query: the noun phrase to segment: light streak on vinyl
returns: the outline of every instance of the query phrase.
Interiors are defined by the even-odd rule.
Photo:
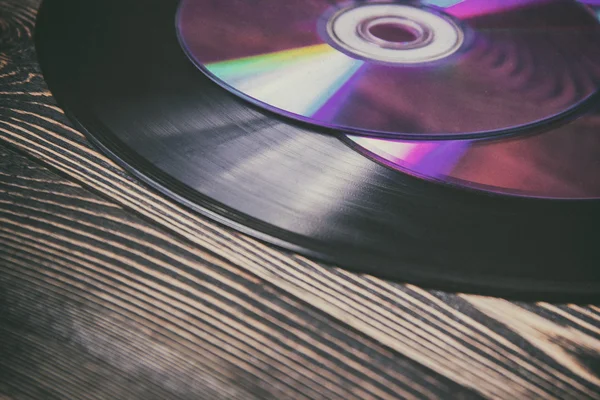
[[[600,85],[600,25],[588,5],[566,0],[431,0],[419,2],[391,1],[344,2],[331,0],[269,0],[243,1],[183,0],[179,7],[178,30],[180,40],[188,55],[204,73],[227,90],[269,110],[310,123],[362,135],[403,139],[477,138],[516,134],[571,116],[596,93]]]
[[[436,141],[403,141],[397,140],[375,139],[357,136],[348,137],[361,147],[394,166],[416,175],[434,179],[443,180],[449,177],[462,157],[472,145],[471,141],[462,140]]]

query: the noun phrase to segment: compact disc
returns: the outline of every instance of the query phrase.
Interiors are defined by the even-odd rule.
[[[571,0],[437,0],[407,1],[259,0],[182,0],[178,15],[178,27],[180,38],[191,59],[216,82],[228,90],[272,111],[310,123],[365,135],[404,138],[471,138],[513,134],[570,116],[598,90],[600,83],[600,25],[593,11],[587,5]]]
[[[562,0],[344,2],[311,0],[105,0],[97,2],[74,0],[44,0],[36,30],[36,47],[42,71],[53,95],[80,129],[111,158],[164,195],[201,214],[267,242],[354,271],[443,289],[534,298],[595,298],[600,295],[598,228],[600,221],[598,170],[600,119],[595,101],[596,88],[598,31],[593,4]],[[376,47],[350,38],[355,21]],[[293,113],[299,104],[318,111],[312,114]],[[382,132],[386,138],[358,135],[365,131]]]

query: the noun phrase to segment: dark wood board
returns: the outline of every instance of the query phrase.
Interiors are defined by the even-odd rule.
[[[438,292],[346,272],[263,244],[192,213],[145,186],[95,150],[69,122],[48,91],[37,64],[32,38],[39,1],[1,0],[0,9],[0,399],[116,399],[244,399],[497,398],[600,398],[600,306],[513,302],[497,298]]]

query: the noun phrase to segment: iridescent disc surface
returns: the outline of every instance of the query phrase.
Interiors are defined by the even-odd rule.
[[[225,88],[259,105],[288,116],[319,125],[366,135],[402,138],[472,138],[514,133],[568,116],[595,93],[600,85],[600,25],[590,6],[571,0],[436,0],[387,2],[375,1],[346,2],[331,0],[182,0],[179,11],[178,26],[180,39],[189,55],[204,72]]]

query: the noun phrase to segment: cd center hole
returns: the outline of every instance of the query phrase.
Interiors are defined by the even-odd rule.
[[[401,44],[414,42],[418,40],[420,36],[420,32],[413,28],[399,22],[388,22],[375,23],[368,28],[368,32],[375,37],[381,40],[388,42]]]

